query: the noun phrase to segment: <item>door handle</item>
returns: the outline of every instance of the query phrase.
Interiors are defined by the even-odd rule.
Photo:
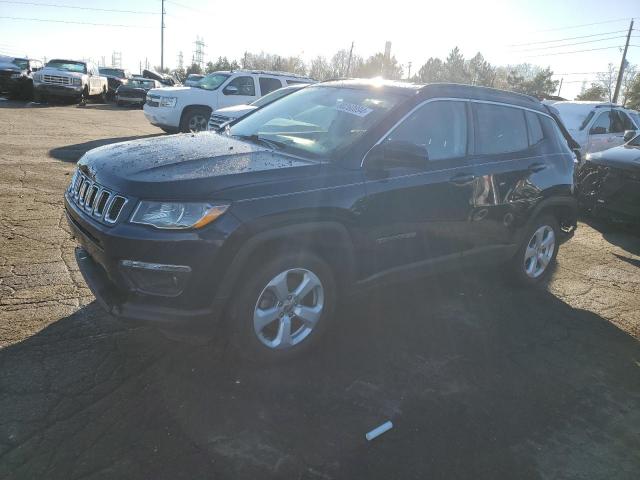
[[[475,175],[462,173],[450,178],[449,183],[450,183],[454,185],[462,186],[470,183],[476,178]]]
[[[528,166],[529,171],[534,173],[539,172],[547,168],[547,164],[541,162],[535,163],[534,163]]]

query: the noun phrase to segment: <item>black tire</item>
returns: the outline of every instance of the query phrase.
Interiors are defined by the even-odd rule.
[[[258,267],[252,272],[244,275],[239,284],[239,292],[232,300],[228,310],[230,339],[236,353],[249,361],[272,362],[284,360],[306,353],[317,345],[331,322],[336,303],[336,282],[330,266],[321,258],[311,252],[299,252],[297,253],[282,253],[268,263]],[[290,322],[293,339],[299,333],[299,343],[282,349],[270,348],[260,339],[254,328],[254,313],[267,294],[275,292],[267,288],[268,283],[283,272],[293,271],[292,276],[298,276],[297,269],[303,269],[313,274],[319,280],[322,293],[323,308],[315,325],[306,336],[303,335],[306,325],[292,312]],[[265,327],[264,332],[270,329],[274,334],[282,324],[281,316]],[[313,291],[297,303],[301,306],[310,299],[315,302],[317,294]],[[295,278],[290,289],[295,290]],[[278,301],[273,294],[273,302]],[[278,308],[274,302],[273,308]],[[285,304],[281,309],[287,309]],[[255,268],[251,264],[249,268]],[[295,296],[292,301],[296,301]]]
[[[510,270],[513,278],[522,286],[532,286],[541,282],[546,279],[553,269],[560,244],[560,230],[558,222],[554,216],[546,214],[542,214],[533,221],[524,234],[522,242],[517,252],[510,263]],[[549,229],[553,232],[554,238],[553,250],[549,258],[545,253],[549,250],[545,250],[543,246],[539,246],[541,258],[535,258],[526,259],[527,253],[531,251],[529,247],[539,248],[535,246],[534,234],[545,227],[548,227],[543,232],[543,239],[550,238],[544,236],[544,232]],[[541,273],[535,275],[538,269],[546,259],[547,262]],[[535,260],[537,267],[530,268],[532,265]]]
[[[180,125],[180,131],[184,133],[207,130],[207,126],[211,113],[211,109],[206,107],[190,107],[183,113]]]

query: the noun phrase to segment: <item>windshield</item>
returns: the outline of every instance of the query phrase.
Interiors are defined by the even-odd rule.
[[[289,88],[282,88],[277,90],[276,90],[267,94],[253,102],[249,104],[260,108],[278,99],[291,93],[296,90]]]
[[[207,90],[215,90],[230,76],[227,74],[216,73],[207,75],[200,80],[194,87],[201,88]]]
[[[24,70],[28,69],[29,64],[27,59],[15,59],[11,62],[22,70]]]
[[[557,103],[552,106],[557,109],[559,113],[563,123],[567,129],[576,131],[584,129],[594,115],[594,110],[592,106],[580,104],[569,104]]]
[[[125,71],[121,69],[105,68],[99,68],[99,70],[100,74],[123,78],[126,77],[125,72]]]
[[[381,120],[392,108],[398,104],[402,97],[380,90],[331,87],[308,87],[268,105],[242,120],[229,129],[229,135],[261,141],[274,145],[279,149],[316,158],[332,158],[336,152],[351,145]]]
[[[153,80],[150,80],[133,78],[128,81],[127,85],[136,88],[154,88],[155,84]]]
[[[46,65],[47,67],[54,68],[61,70],[64,70],[72,72],[82,73],[86,73],[86,64],[79,62],[70,61],[62,60],[50,60]]]

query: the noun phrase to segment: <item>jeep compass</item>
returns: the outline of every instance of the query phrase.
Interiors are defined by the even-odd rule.
[[[347,80],[321,83],[297,91],[230,124],[223,133],[204,132],[132,141],[93,149],[84,155],[65,195],[66,216],[79,244],[75,254],[82,274],[100,304],[116,317],[153,323],[164,331],[208,335],[224,332],[242,354],[267,361],[300,353],[315,345],[331,323],[335,303],[347,293],[385,282],[409,279],[455,267],[503,264],[519,282],[532,286],[547,276],[561,244],[576,228],[576,204],[573,192],[574,157],[560,128],[546,107],[533,97],[486,88],[449,84],[416,85],[373,80]]]

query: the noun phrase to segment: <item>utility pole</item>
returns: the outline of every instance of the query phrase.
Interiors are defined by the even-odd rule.
[[[350,69],[352,60],[352,56],[354,44],[353,40],[352,42],[349,55],[347,68],[346,73],[346,74],[347,79],[350,75]]]
[[[563,78],[562,76],[559,84],[557,96],[559,97],[560,95],[561,90],[563,83]]]
[[[615,89],[613,99],[613,103],[616,104],[618,100],[619,93],[626,63],[626,56],[629,44],[631,34],[633,27],[634,22],[632,18],[630,25],[625,45],[619,70]]]
[[[165,66],[164,65],[163,61],[164,55],[164,27],[165,29],[164,20],[165,11],[164,4],[164,0],[162,0],[161,3],[161,59],[160,64],[161,74]]]
[[[410,60],[408,63],[408,76],[407,78],[410,82],[411,78],[411,69],[412,63]]]

